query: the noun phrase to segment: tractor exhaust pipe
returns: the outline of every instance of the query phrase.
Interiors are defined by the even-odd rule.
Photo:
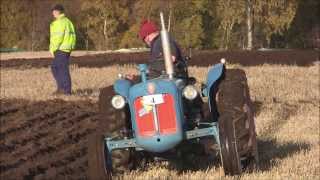
[[[163,14],[164,13],[160,12],[161,26],[161,33],[160,31],[161,36],[162,46],[165,63],[165,66],[166,72],[168,75],[170,79],[172,79],[174,74],[173,64],[171,54],[169,39],[169,36],[167,31],[165,27],[164,19]]]

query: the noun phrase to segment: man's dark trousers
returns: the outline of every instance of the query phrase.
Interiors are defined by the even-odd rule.
[[[64,91],[65,94],[71,94],[71,80],[69,68],[69,61],[70,53],[65,52],[58,50],[54,53],[54,59],[51,67],[52,73],[56,82],[58,90],[60,90]]]

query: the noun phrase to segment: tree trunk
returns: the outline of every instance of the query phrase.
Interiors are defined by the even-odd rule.
[[[30,46],[31,46],[30,48],[33,53],[34,49],[34,46],[36,42],[36,38],[35,40],[36,34],[35,30],[36,28],[36,19],[37,15],[36,12],[37,6],[34,1],[35,0],[32,0],[29,5],[30,10],[31,26],[31,37],[30,35],[31,41]]]
[[[85,45],[86,51],[88,51],[89,43],[89,37],[88,33],[89,25],[90,24],[86,23],[85,32]]]
[[[247,12],[246,10],[247,14],[247,40],[248,40],[247,44],[247,48],[248,50],[252,50],[252,40],[253,42],[252,37],[252,4],[251,0],[247,0],[247,4],[246,2],[247,8]]]
[[[108,43],[107,28],[107,19],[104,19],[104,25],[103,30],[104,38],[104,42],[105,50],[108,50]]]
[[[168,24],[168,29],[167,27],[168,31],[169,32],[170,32],[171,24],[171,8],[169,11]]]
[[[235,23],[235,19],[232,19],[230,23],[231,24],[228,24],[227,28],[226,39],[225,50],[228,50],[230,46],[231,38],[233,27]]]
[[[225,48],[225,42],[227,29],[225,26],[223,29],[222,41],[221,39],[219,50],[224,50]]]

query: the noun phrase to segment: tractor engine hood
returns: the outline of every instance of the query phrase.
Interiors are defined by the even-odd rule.
[[[135,139],[138,146],[150,152],[164,152],[174,147],[182,141],[183,137],[183,128],[184,124],[182,102],[182,95],[180,91],[173,80],[165,79],[154,79],[156,80],[151,80],[132,86],[129,91],[129,103],[131,114],[132,127],[133,127]]]

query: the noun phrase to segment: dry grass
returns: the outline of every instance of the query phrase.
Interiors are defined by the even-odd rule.
[[[182,171],[172,167],[166,163],[160,164],[150,165],[146,171],[138,170],[124,176],[125,179],[243,179],[320,179],[320,143],[319,113],[320,105],[320,65],[309,67],[283,66],[263,65],[254,67],[241,67],[246,71],[252,99],[254,103],[256,112],[255,117],[259,143],[259,152],[261,163],[261,168],[259,171],[239,177],[224,177],[221,168],[218,166],[196,171]],[[76,94],[69,97],[57,97],[51,95],[55,88],[50,69],[33,69],[23,70],[1,69],[1,91],[0,98],[17,98],[33,100],[43,100],[57,98],[61,98],[74,101],[82,99],[91,99],[96,102],[99,92],[99,88],[109,85],[116,79],[119,72],[136,73],[136,69],[131,66],[113,66],[104,68],[82,68],[72,67],[72,73],[73,89]],[[203,68],[191,67],[189,71],[201,81],[204,81],[208,68]],[[228,67],[238,67],[235,64]]]
[[[56,85],[51,73],[51,69],[47,68],[31,69],[23,70],[1,69],[0,76],[1,74],[1,87],[0,98],[14,98],[32,100],[32,101],[39,100],[47,100],[51,99],[60,98],[67,100],[72,100],[91,99],[95,101],[97,100],[99,93],[99,88],[106,87],[104,86],[111,85],[117,78],[119,72],[136,73],[135,67],[131,66],[114,66],[102,68],[79,68],[75,66],[71,66],[71,72],[73,95],[69,97],[65,96],[60,96],[58,97],[51,94],[56,90]]]

